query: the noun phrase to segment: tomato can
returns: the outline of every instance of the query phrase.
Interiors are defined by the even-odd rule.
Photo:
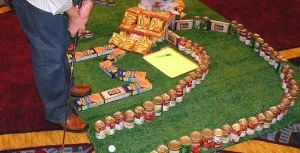
[[[299,89],[299,87],[297,85],[297,81],[294,79],[290,79],[292,80],[289,80],[285,89],[284,93],[288,93],[290,89],[293,89],[298,91]]]
[[[248,125],[247,134],[250,135],[254,135],[255,134],[255,130],[257,126],[258,122],[257,118],[255,117],[250,117],[248,120]]]
[[[159,145],[157,148],[157,152],[160,153],[168,153],[169,151],[168,147],[164,145]]]
[[[192,92],[191,91],[192,87],[192,78],[190,76],[186,76],[186,78],[185,76],[183,80],[186,82],[186,93]]]
[[[124,113],[125,115],[125,128],[130,129],[134,128],[134,120],[135,116],[134,118],[134,112],[130,110],[128,110]]]
[[[168,143],[169,153],[180,153],[181,143],[179,141],[175,140],[172,140]]]
[[[248,127],[248,123],[247,119],[243,118],[239,120],[239,124],[241,125],[241,133],[240,137],[245,137],[246,135],[246,134]]]
[[[283,80],[286,74],[287,70],[291,68],[289,64],[283,64],[280,74],[280,78]]]
[[[169,94],[171,98],[170,103],[170,107],[172,107],[176,106],[176,97],[177,99],[176,91],[174,89],[170,89],[168,92],[168,96]]]
[[[182,136],[179,140],[179,141],[181,144],[180,153],[190,153],[190,148],[192,141],[190,137],[186,136]]]
[[[239,39],[241,42],[245,42],[247,35],[248,30],[246,28],[242,28],[244,29],[241,29]]]
[[[251,42],[252,34],[251,32],[247,32],[246,38],[245,41],[245,45],[248,45],[249,46]]]
[[[192,43],[194,43],[190,40],[187,40],[187,41],[185,45],[185,53],[187,54],[191,54],[192,47]]]
[[[241,132],[241,125],[239,123],[235,123],[230,127],[232,127],[231,140],[231,141],[236,142],[238,142],[240,138]]]
[[[140,125],[144,123],[145,119],[145,111],[143,107],[139,106],[137,106],[134,111],[135,115],[134,113],[135,119],[134,120],[135,124]]]
[[[267,47],[267,48],[265,52],[264,60],[268,62],[269,62],[271,55],[274,51],[273,47]]]
[[[178,81],[178,85],[180,85],[182,87],[183,91],[183,95],[186,93],[187,83],[182,79]]]
[[[259,52],[261,48],[263,43],[264,43],[264,40],[263,39],[259,37],[259,38],[256,39],[254,46],[254,50],[255,52]]]
[[[159,115],[160,117],[162,113],[163,99],[159,96],[157,96],[153,98],[152,101],[153,102],[155,106],[154,107],[154,112],[155,116],[159,117]]]
[[[212,130],[208,128],[206,128],[201,131],[201,135],[202,135],[204,139],[204,143],[202,148],[204,149],[202,150],[208,150],[212,147],[212,143],[213,139],[212,141],[213,135],[214,135]]]
[[[197,74],[197,77],[196,84],[201,84],[202,76],[203,73],[201,68],[198,68],[193,71]]]
[[[196,51],[199,46],[199,44],[195,43],[194,42],[191,48],[192,49],[191,52],[191,56],[195,58],[196,56]]]
[[[201,144],[205,143],[203,142],[203,138],[200,132],[196,131],[195,131],[191,133],[190,136],[192,143],[191,141],[191,145],[190,149],[191,147],[191,152],[189,153],[200,153],[201,148]]]
[[[269,48],[269,44],[265,42],[266,43],[263,43],[260,49],[260,53],[258,54],[262,57],[265,57],[265,53],[267,49],[268,46]]]
[[[263,113],[258,113],[257,115],[256,113],[256,117],[258,121],[258,122],[257,126],[255,130],[258,131],[262,131],[263,130],[263,126],[265,122],[265,118],[266,119]]]
[[[255,33],[251,36],[250,45],[252,47],[254,47],[256,39],[260,37],[260,35],[256,33]]]
[[[195,87],[197,80],[197,74],[194,72],[190,72],[189,75],[192,79],[192,88],[196,88]]]
[[[176,102],[182,102],[183,96],[183,89],[181,85],[176,85],[174,89],[176,92]]]
[[[230,142],[231,140],[231,132],[232,130],[230,125],[226,124],[221,127],[221,128],[223,131],[223,136],[222,143],[226,144]]]
[[[282,98],[280,101],[280,105],[281,103],[285,105],[286,109],[284,113],[284,115],[286,115],[290,107],[291,101],[290,100],[286,98]]]
[[[105,124],[102,120],[98,120],[97,122],[96,120],[94,127],[96,132],[95,134],[97,139],[105,139],[106,135],[106,128]]]
[[[161,97],[163,100],[163,109],[161,110],[165,111],[168,111],[170,106],[171,96],[166,93],[165,93],[161,95]]]
[[[116,112],[116,114],[115,112],[113,116],[115,119],[115,128],[116,130],[120,130],[124,129],[125,119],[124,115],[120,112]]]
[[[268,61],[269,64],[274,66],[276,58],[277,58],[278,54],[278,52],[277,51],[273,51],[270,56],[269,63]]]
[[[147,122],[149,122],[153,121],[154,117],[154,106],[155,106],[153,102],[151,101],[147,101],[143,103],[143,106],[145,110],[145,121]]]
[[[270,110],[273,114],[273,116],[271,124],[275,124],[277,120],[277,117],[280,113],[280,109],[278,107],[274,106],[273,106],[269,108],[271,109]]]
[[[294,90],[289,90],[288,94],[289,93],[290,93],[292,97],[292,99],[291,106],[294,106],[298,96],[298,91]]]
[[[274,114],[270,111],[266,111],[265,110],[264,115],[266,119],[264,123],[263,128],[270,128],[270,126],[271,126]]]
[[[241,37],[240,36],[241,31],[244,27],[244,25],[242,24],[237,24],[236,30],[237,38]]]
[[[223,136],[223,130],[221,129],[214,129],[213,134],[214,132],[213,141],[213,147],[218,148],[220,148],[222,144]]]
[[[109,116],[107,117],[106,117],[104,121],[106,126],[106,135],[113,135],[115,132],[115,119],[113,117]]]

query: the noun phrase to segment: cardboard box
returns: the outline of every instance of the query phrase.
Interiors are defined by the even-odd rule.
[[[142,81],[146,79],[146,72],[133,71],[119,70],[118,75],[120,78],[120,80],[132,82],[138,82]]]
[[[105,60],[103,61],[107,60],[111,61],[113,63],[115,63],[120,59],[126,55],[126,51],[122,50],[123,49],[116,48],[112,53],[105,56],[103,60]]]
[[[113,44],[106,44],[108,45],[101,47],[97,47],[93,49],[98,53],[98,56],[106,55],[111,53],[118,47]]]
[[[175,29],[178,30],[188,30],[193,28],[193,20],[177,20],[175,25],[176,25]]]
[[[209,20],[211,21],[211,26],[210,30],[219,32],[228,33],[229,27],[230,24],[225,22],[217,21],[213,20]]]
[[[131,95],[125,91],[122,87],[117,87],[112,89],[111,89],[101,92],[101,94],[103,97],[105,101],[105,103],[110,103],[110,102],[118,100],[123,98],[128,97]]]
[[[107,60],[99,63],[99,66],[109,77],[113,78],[117,76],[118,74],[119,69],[114,65],[113,64],[111,61]]]
[[[131,95],[136,95],[141,93],[144,92],[148,91],[152,89],[152,84],[146,79],[144,80],[139,82],[127,84],[127,85],[122,86],[126,92],[127,93],[129,93]]]
[[[82,98],[76,99],[74,100],[74,104],[75,108],[79,111],[82,111],[88,109],[104,104],[104,99],[101,95],[100,93],[96,93]]]
[[[176,34],[170,30],[167,30],[165,36],[165,40],[166,40],[172,44],[177,47],[178,45],[178,41],[179,43],[180,36]]]
[[[98,56],[96,51],[92,48],[90,49],[88,49],[80,52],[76,52],[75,55],[76,62],[82,61],[85,60],[96,57]]]

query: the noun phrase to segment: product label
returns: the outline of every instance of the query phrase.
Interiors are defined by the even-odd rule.
[[[156,116],[161,116],[162,105],[155,105],[154,109],[155,115]]]

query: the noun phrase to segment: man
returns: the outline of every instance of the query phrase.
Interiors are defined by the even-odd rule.
[[[19,22],[23,30],[30,42],[30,52],[35,82],[41,99],[44,105],[46,120],[64,127],[65,125],[66,104],[70,79],[70,66],[66,57],[66,52],[71,42],[71,37],[75,36],[77,32],[81,33],[85,32],[85,25],[87,22],[94,3],[90,0],[84,0],[80,11],[71,0],[14,0],[13,3]],[[67,115],[66,130],[70,132],[83,132],[87,130],[88,124],[72,114],[72,103],[69,102]],[[84,96],[90,94],[91,90],[88,86],[82,85],[72,85],[71,95],[76,96]]]

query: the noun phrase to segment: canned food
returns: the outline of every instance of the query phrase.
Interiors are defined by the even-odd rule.
[[[191,147],[191,152],[189,153],[200,153],[201,147],[202,146],[204,142],[203,143],[203,138],[200,132],[196,131],[195,131],[191,133],[190,136],[192,142],[191,145],[190,149]]]
[[[234,123],[232,126],[231,141],[236,142],[238,142],[240,138],[241,132],[241,125],[238,123]]]
[[[154,103],[150,102],[152,101],[147,101],[145,102],[144,102],[143,106],[145,110],[145,121],[147,122],[151,122],[154,118],[154,105],[155,107]]]
[[[277,120],[277,116],[280,114],[280,109],[275,106],[271,106],[273,107],[270,107],[270,110],[273,114],[273,116],[271,124],[275,124]]]
[[[124,129],[125,119],[124,115],[120,112],[116,112],[116,114],[115,112],[113,116],[115,119],[115,128],[116,130],[120,130]]]
[[[232,130],[230,125],[226,124],[221,127],[221,128],[223,131],[223,138],[222,143],[226,144],[230,142],[231,140],[231,132]]]
[[[292,105],[293,107],[297,99],[298,95],[298,91],[294,90],[289,90],[289,92],[288,92],[292,97],[291,107]]]
[[[285,104],[281,103],[275,106],[278,108],[279,108],[280,112],[278,116],[277,117],[277,121],[279,121],[283,119],[284,113],[286,112],[286,108],[287,109]]]
[[[236,30],[238,38],[239,36],[239,35],[241,31],[244,27],[244,25],[242,24],[237,24]]]
[[[183,90],[183,96],[186,92],[186,87],[187,85],[185,81],[183,80],[179,80],[178,83],[182,88]]]
[[[247,134],[250,135],[254,135],[255,134],[255,130],[257,126],[258,122],[258,119],[255,117],[250,117],[248,120],[248,125]]]
[[[199,44],[195,43],[194,42],[192,46],[191,55],[192,57],[196,57],[196,51],[199,46]]]
[[[192,87],[192,78],[190,76],[186,76],[186,78],[185,76],[183,80],[186,82],[186,93],[189,93],[191,91]]]
[[[106,126],[106,135],[113,135],[115,132],[115,119],[113,117],[109,116],[107,117],[106,117],[104,121]]]
[[[283,76],[282,74],[281,76],[282,71],[284,67],[284,65],[288,65],[288,60],[284,58],[284,57],[279,55],[278,58],[279,58],[278,62],[278,66],[277,67],[276,72],[280,74],[280,77],[282,80]]]
[[[106,130],[105,123],[101,120],[97,120],[99,121],[96,121],[94,126],[96,133],[95,134],[97,139],[104,139],[106,136],[105,132],[106,132],[105,128]]]
[[[213,147],[218,148],[220,148],[222,143],[223,137],[223,130],[221,129],[216,129],[212,132],[214,133],[213,140]]]
[[[153,98],[152,101],[153,102],[155,106],[154,107],[154,112],[155,116],[159,117],[160,115],[161,117],[163,103],[163,99],[159,96],[157,96]]]
[[[277,58],[278,54],[278,53],[279,52],[275,51],[271,53],[270,59],[268,63],[269,63],[269,64],[274,66],[276,58]]]
[[[179,141],[175,140],[172,140],[168,143],[169,153],[180,153],[180,151],[181,145]]]
[[[149,153],[159,153],[155,150],[154,150]]]
[[[205,30],[210,30],[210,25],[211,23],[209,18],[205,16],[206,17],[203,17],[204,22],[202,27],[204,31]]]
[[[168,96],[169,94],[171,99],[170,102],[170,107],[174,107],[176,104],[176,97],[177,99],[176,91],[174,89],[170,89],[168,92]]]
[[[297,91],[299,90],[299,87],[297,85],[297,81],[293,79],[292,79],[288,81],[287,86],[285,89],[284,93],[288,93],[289,89],[293,89]]]
[[[201,84],[202,76],[203,72],[201,68],[198,68],[193,71],[197,74],[197,77],[196,84]]]
[[[286,98],[282,98],[280,101],[280,103],[284,104],[286,108],[286,112],[285,110],[284,115],[286,115],[289,109],[291,102],[290,100]]]
[[[262,57],[265,57],[265,53],[267,49],[268,46],[269,48],[269,44],[265,42],[266,43],[263,43],[260,49],[260,53],[258,54]]]
[[[291,68],[289,64],[283,64],[282,67],[280,74],[280,78],[283,79],[284,79],[285,75],[287,71],[287,70]]]
[[[160,153],[168,153],[169,151],[168,147],[164,145],[159,145],[157,148],[157,152]]]
[[[234,35],[236,34],[236,28],[237,22],[235,21],[231,21],[229,29],[229,34]]]
[[[244,29],[241,29],[239,39],[241,42],[245,42],[247,35],[248,30],[246,28],[242,28]]]
[[[135,124],[140,125],[144,123],[145,119],[145,114],[144,116],[145,112],[145,111],[143,107],[139,106],[137,106],[134,111],[135,115],[134,113],[135,119],[134,120]]]
[[[270,128],[270,126],[271,126],[274,114],[270,111],[265,111],[264,114],[265,118],[265,122],[264,123],[263,128]]]
[[[185,45],[187,41],[188,40],[184,37],[180,37],[180,40],[178,45],[178,49],[181,51],[185,51]]]
[[[199,65],[199,68],[203,71],[202,74],[203,72],[201,80],[205,80],[208,70],[208,68],[204,65]]]
[[[193,25],[194,29],[198,29],[196,30],[200,29],[201,25],[200,27],[201,23],[201,18],[199,16],[195,16],[193,20]]]
[[[287,73],[289,74],[285,74],[285,76],[283,80],[282,81],[282,88],[285,89],[287,88],[287,85],[288,81],[293,79],[294,77],[294,75],[292,74]]]
[[[212,130],[208,128],[203,129],[201,132],[202,137],[203,135],[204,140],[203,149],[205,150],[209,150],[212,146],[212,141],[213,135],[214,135]]]
[[[194,43],[190,40],[187,40],[187,41],[185,45],[185,53],[187,54],[191,54],[192,47],[192,43]]]
[[[168,111],[170,106],[171,96],[166,93],[165,93],[161,95],[161,97],[163,100],[163,111]]]
[[[266,119],[263,113],[259,113],[255,115],[257,116],[256,117],[258,121],[258,122],[257,126],[255,130],[258,131],[262,131],[265,120]]]
[[[260,37],[260,35],[256,33],[254,33],[251,38],[250,45],[252,47],[254,47],[256,39]]]
[[[259,38],[256,39],[254,46],[254,50],[255,52],[259,52],[261,48],[263,43],[264,43],[264,40],[263,39],[259,37]]]
[[[192,79],[192,88],[196,88],[195,87],[197,80],[197,74],[194,72],[190,72],[189,75]]]
[[[246,38],[245,41],[245,45],[250,45],[252,36],[252,33],[251,32],[247,32]]]
[[[265,52],[265,58],[264,56],[265,61],[269,62],[271,55],[274,51],[273,47],[267,47],[266,51]]]
[[[244,118],[239,120],[239,124],[241,125],[241,137],[242,137],[246,136],[246,132],[248,128],[248,121]]]
[[[183,89],[181,85],[176,85],[174,89],[176,92],[176,102],[182,102],[183,96]]]
[[[192,142],[190,138],[191,137],[185,136],[184,136],[180,138],[179,141],[181,144],[180,153],[190,153],[190,146]]]
[[[124,113],[125,115],[125,126],[124,124],[125,128],[130,129],[134,128],[134,120],[135,116],[134,118],[134,112],[130,110],[129,110]]]

